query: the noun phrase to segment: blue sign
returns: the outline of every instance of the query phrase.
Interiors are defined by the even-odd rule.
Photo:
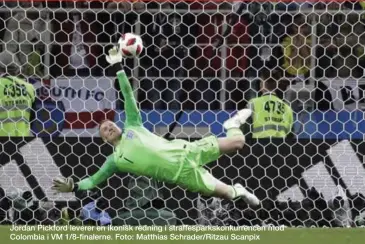
[[[331,110],[327,111],[315,111],[311,113],[308,113],[303,116],[298,118],[297,124],[301,124],[301,128],[297,132],[299,138],[308,139],[308,138],[315,139],[335,139],[339,140],[346,139],[363,139],[365,132],[365,128],[364,111],[359,110],[351,111],[334,111]]]
[[[355,111],[315,111],[310,113],[306,112],[295,116],[294,131],[298,138],[307,139],[336,139],[340,140],[345,139],[363,139],[365,132],[365,113],[360,110]],[[193,110],[195,111],[185,111],[178,122],[182,126],[208,127],[211,133],[217,136],[225,136],[225,130],[223,127],[223,122],[233,115],[236,111]],[[151,131],[160,126],[164,127],[174,122],[177,111],[167,110],[142,110],[141,113],[144,126]],[[116,113],[115,121],[122,129],[125,118],[125,111],[120,111]]]

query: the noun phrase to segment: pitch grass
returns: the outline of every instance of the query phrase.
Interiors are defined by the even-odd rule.
[[[213,241],[216,243],[246,243],[269,244],[365,244],[365,228],[288,228],[284,231],[274,232],[273,231],[236,233],[236,234],[253,235],[259,236],[260,240],[228,240],[230,241],[222,240]],[[60,244],[73,242],[74,243],[83,243],[87,244],[94,243],[102,244],[127,243],[146,243],[147,240],[136,240],[132,241],[122,240],[112,240],[108,241],[104,240],[84,241],[79,240],[73,241],[64,239],[62,240],[31,241],[27,240],[20,241],[10,240],[10,234],[15,233],[10,231],[10,226],[0,226],[0,244],[29,243],[51,243],[55,242]],[[158,244],[159,243],[189,243],[193,242],[202,244],[207,243],[211,244],[212,240],[201,240],[197,241],[185,240],[178,241],[174,240],[161,241],[157,240],[148,240],[148,243]],[[204,236],[205,232],[186,232],[176,233],[173,234],[191,235],[195,234]],[[94,234],[102,235],[102,234],[114,236],[117,232],[98,232]],[[139,232],[119,232],[119,234],[127,234],[136,236],[138,234],[142,234]],[[226,235],[230,236],[232,233],[216,232],[214,234]],[[163,232],[157,234],[170,235],[172,232]],[[82,234],[93,234],[90,232],[86,232]],[[21,232],[27,234],[34,234],[27,232]],[[206,232],[210,234],[214,232]],[[61,232],[65,235],[66,232]],[[22,234],[19,232],[15,234]]]

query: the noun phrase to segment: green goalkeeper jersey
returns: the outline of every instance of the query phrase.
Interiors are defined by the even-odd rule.
[[[187,153],[186,146],[188,141],[180,140],[169,141],[152,133],[142,126],[142,120],[130,83],[124,71],[119,71],[117,75],[121,90],[124,96],[126,120],[122,137],[119,143],[115,148],[114,153],[108,157],[106,161],[99,171],[92,176],[83,180],[78,183],[78,189],[83,190],[91,189],[103,182],[115,173],[124,172],[150,177],[156,180],[171,183],[175,183],[183,166],[183,160]]]

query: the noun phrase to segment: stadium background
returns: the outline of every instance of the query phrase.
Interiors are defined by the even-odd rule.
[[[248,147],[233,156],[225,156],[209,166],[214,174],[227,183],[242,182],[264,201],[261,209],[249,209],[243,202],[228,203],[215,199],[203,199],[173,186],[158,185],[143,178],[144,186],[138,185],[134,176],[117,175],[100,187],[104,209],[115,219],[125,221],[129,217],[122,217],[130,210],[140,211],[142,216],[129,218],[133,224],[155,219],[152,215],[143,216],[149,211],[157,210],[157,216],[166,221],[188,224],[276,224],[316,226],[353,226],[360,223],[357,218],[365,211],[364,153],[363,138],[365,127],[363,120],[364,98],[364,31],[362,2],[341,3],[284,2],[273,4],[218,2],[153,2],[119,3],[91,1],[64,2],[48,1],[32,3],[17,1],[1,3],[1,37],[3,41],[2,49],[13,53],[21,64],[32,63],[25,67],[29,80],[37,89],[37,121],[31,125],[35,137],[2,139],[0,185],[2,190],[2,223],[48,222],[59,218],[58,209],[67,206],[74,211],[93,199],[88,195],[53,195],[50,189],[51,179],[60,174],[80,179],[95,172],[112,149],[102,143],[97,132],[98,122],[107,117],[123,125],[123,100],[118,92],[113,72],[109,69],[103,56],[123,32],[135,32],[142,36],[146,48],[139,60],[128,60],[126,69],[131,78],[143,114],[144,126],[163,137],[194,140],[212,133],[218,136],[224,135],[222,124],[235,110],[245,108],[248,100],[259,95],[257,78],[262,68],[281,69],[289,84],[283,95],[295,111],[294,137],[286,140],[248,140]],[[305,26],[308,32],[309,51],[305,50],[307,62],[297,74],[286,67],[285,38],[296,33],[296,26]],[[232,32],[225,39],[226,45],[214,54],[211,45],[224,31],[226,21],[233,16],[240,4],[244,6],[238,22],[233,25]],[[32,200],[16,211],[7,205],[13,194],[24,200],[27,191],[31,192]],[[41,219],[34,219],[28,212],[42,212]]]

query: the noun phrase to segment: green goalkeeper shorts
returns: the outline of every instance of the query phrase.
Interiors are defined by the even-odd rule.
[[[180,172],[179,176],[177,180],[177,184],[192,192],[198,192],[204,195],[209,196],[213,194],[217,181],[203,166],[209,163],[216,161],[220,156],[220,152],[217,138],[214,136],[210,136],[194,142],[188,144],[186,149],[187,151],[187,156],[184,161],[183,166]]]

